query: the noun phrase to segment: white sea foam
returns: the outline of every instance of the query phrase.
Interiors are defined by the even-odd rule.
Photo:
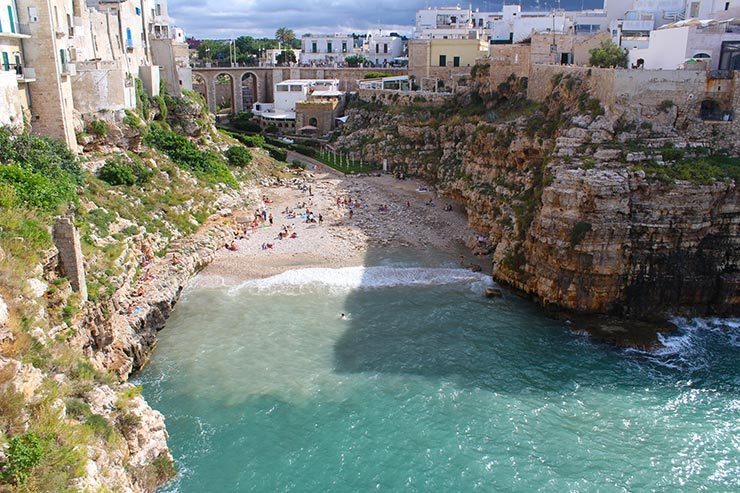
[[[269,278],[247,281],[229,290],[229,294],[233,295],[244,289],[261,293],[290,292],[301,292],[305,290],[326,289],[337,291],[369,290],[401,286],[428,286],[432,285],[469,284],[473,290],[482,290],[494,283],[490,276],[463,269],[440,268],[400,267],[348,267],[339,269],[323,268],[311,268],[291,270]]]
[[[706,365],[707,361],[701,356],[703,340],[709,332],[720,336],[728,345],[736,347],[740,346],[740,319],[704,318],[687,319],[678,317],[671,320],[679,329],[674,333],[664,334],[658,334],[658,338],[661,344],[660,348],[650,351],[631,349],[626,351],[646,354],[648,359],[661,366],[674,369],[689,369],[696,370]]]

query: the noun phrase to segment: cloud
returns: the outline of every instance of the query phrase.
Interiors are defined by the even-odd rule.
[[[243,35],[272,37],[276,29],[283,26],[293,29],[298,36],[305,33],[359,33],[380,28],[384,30],[410,34],[414,23],[415,11],[431,5],[450,5],[456,2],[450,1],[440,3],[428,0],[373,0],[368,2],[348,0],[341,1],[331,0],[169,0],[169,13],[179,27],[184,28],[188,36],[195,36],[199,38],[233,38]],[[562,0],[562,8],[580,9],[583,2],[586,8],[601,8],[601,0]],[[501,0],[488,1],[479,0],[472,2],[473,7],[485,11],[496,11],[501,9]],[[557,5],[557,0],[532,0],[523,4],[525,9],[548,9],[550,5]]]

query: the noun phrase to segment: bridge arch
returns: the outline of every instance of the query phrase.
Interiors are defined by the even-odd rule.
[[[216,114],[222,114],[226,113],[229,115],[237,112],[237,108],[236,103],[237,99],[236,94],[237,84],[233,74],[226,72],[221,72],[216,74],[213,80],[213,91],[216,110]]]
[[[240,79],[239,102],[241,106],[241,111],[250,111],[254,103],[259,102],[264,102],[264,95],[260,93],[260,81],[256,73],[248,71],[241,74]]]

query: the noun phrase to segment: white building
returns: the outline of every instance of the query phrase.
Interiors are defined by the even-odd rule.
[[[379,30],[375,32],[368,33],[363,44],[362,55],[371,63],[376,66],[382,66],[393,63],[396,60],[405,56],[406,49],[404,39],[396,33],[384,34]]]
[[[359,47],[354,46],[356,43],[354,35],[332,34],[320,34],[318,35],[306,34],[302,36],[302,45],[300,59],[302,65],[326,65],[330,66],[343,63],[347,57],[355,54],[359,54],[361,50],[361,43]]]
[[[664,26],[651,32],[648,47],[643,49],[634,49],[629,51],[630,63],[635,66],[651,69],[673,70],[684,68],[686,62],[691,59],[705,61],[708,70],[740,70],[740,18],[731,18],[726,20],[702,20],[692,19],[678,22]]]
[[[260,61],[262,65],[267,66],[278,66],[278,56],[285,51],[288,51],[293,53],[297,62],[299,62],[301,58],[301,50],[295,49],[266,49],[264,54]]]
[[[607,28],[609,24],[609,18],[604,10],[594,10],[578,12],[567,12],[563,10],[554,10],[550,12],[527,12],[522,10],[520,5],[504,5],[501,12],[485,12],[457,7],[430,8],[417,11],[414,38],[419,39],[480,39],[493,44],[503,44],[518,43],[530,38],[533,33],[551,32],[564,33],[569,32],[591,34]]]
[[[8,126],[16,130],[23,129],[24,119],[30,116],[28,112],[29,108],[28,84],[35,81],[35,70],[25,65],[23,57],[22,41],[30,38],[27,27],[21,25],[18,21],[17,9],[14,0],[0,0],[0,126]]]
[[[429,8],[417,11],[415,25],[414,38],[419,39],[479,39],[484,35],[484,31],[487,14],[475,13],[478,17],[474,17],[474,12],[470,9],[464,9],[456,5],[455,7],[447,7]]]
[[[285,122],[295,124],[296,114],[296,105],[312,96],[340,97],[344,94],[339,90],[339,79],[296,79],[279,82],[274,85],[274,103],[253,103],[252,113],[266,123],[275,123],[279,128],[283,128]]]
[[[537,12],[522,12],[520,5],[503,5],[503,11],[500,15],[494,15],[490,17],[488,30],[491,43],[519,43],[530,38],[533,33],[550,32],[560,33],[567,32],[573,28],[573,21],[567,17],[565,11],[560,10],[547,13]]]

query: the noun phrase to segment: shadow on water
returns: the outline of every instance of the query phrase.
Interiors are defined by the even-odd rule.
[[[713,359],[701,343],[686,353],[686,347],[697,334],[667,336],[668,347],[652,352],[624,349],[608,343],[598,342],[563,321],[547,317],[539,305],[505,289],[503,298],[486,299],[482,287],[471,281],[466,283],[390,287],[379,290],[360,289],[350,293],[345,300],[345,311],[350,315],[346,329],[334,346],[335,371],[339,374],[357,373],[411,375],[442,381],[453,381],[457,386],[509,393],[531,392],[560,393],[576,386],[634,389],[644,385],[672,386],[681,379],[691,378],[698,387],[704,384],[734,389],[740,377],[740,368],[726,358]],[[366,257],[365,266],[396,265],[455,268],[460,252],[424,252],[394,251],[372,246]],[[368,268],[368,283],[378,283]],[[724,351],[737,349],[720,342]]]

